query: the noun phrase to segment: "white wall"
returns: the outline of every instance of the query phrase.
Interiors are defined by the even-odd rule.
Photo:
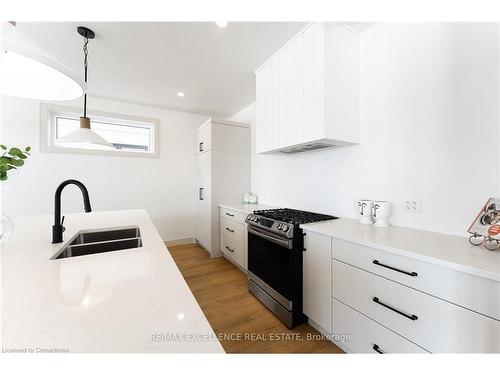
[[[180,239],[193,237],[195,208],[194,191],[195,166],[193,149],[194,129],[207,119],[203,116],[151,107],[94,98],[89,98],[89,109],[99,111],[160,119],[160,158],[151,158],[45,153],[40,152],[39,141],[40,122],[39,117],[39,102],[35,101],[5,96],[2,99],[2,113],[1,142],[10,145],[33,146],[33,154],[22,169],[13,173],[7,182],[2,182],[2,212],[12,217],[25,215],[48,214],[53,212],[54,193],[59,183],[66,179],[72,178],[82,181],[88,188],[93,210],[97,211],[136,208],[146,208],[164,240]],[[63,193],[62,213],[83,211],[82,199],[78,188],[69,185]],[[80,100],[73,103],[64,102],[63,105],[81,107]]]
[[[253,132],[252,189],[259,196],[261,202],[328,213],[346,217],[356,217],[355,200],[362,198],[388,200],[395,203],[392,224],[458,235],[463,235],[482,204],[488,197],[500,195],[500,164],[498,107],[499,103],[499,34],[497,24],[377,24],[361,35],[361,88],[360,93],[362,141],[360,145],[334,150],[319,151],[289,156],[255,155],[255,138]],[[407,198],[422,198],[422,214],[402,213],[402,200]],[[252,105],[230,118],[236,121],[255,119],[255,109]]]

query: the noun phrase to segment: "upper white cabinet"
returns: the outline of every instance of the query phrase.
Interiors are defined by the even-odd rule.
[[[358,105],[359,77],[358,67],[359,45],[358,36],[348,28],[336,23],[314,23],[309,25],[282,48],[260,68],[256,72],[257,119],[256,124],[256,148],[258,153],[292,153],[327,147],[350,145],[359,142]]]

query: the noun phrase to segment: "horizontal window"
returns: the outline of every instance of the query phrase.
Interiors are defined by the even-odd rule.
[[[80,114],[78,109],[73,110],[66,108],[47,105],[42,105],[42,149],[51,152],[67,152],[101,154],[115,154],[120,153],[134,156],[158,156],[159,152],[157,139],[158,135],[158,121],[152,119],[134,118],[122,115],[106,114],[95,112],[88,112],[88,116],[91,120],[91,129],[96,133],[107,141],[112,144],[113,149],[107,150],[101,150],[61,147],[57,145],[56,141],[76,130],[80,127]]]

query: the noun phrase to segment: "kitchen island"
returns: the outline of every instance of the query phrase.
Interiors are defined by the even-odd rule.
[[[119,211],[83,213],[66,215],[63,244],[51,244],[53,215],[23,217],[15,220],[15,230],[1,250],[2,276],[2,352],[130,352],[205,352],[224,353],[221,345],[173,260],[145,210],[127,210]],[[142,247],[82,256],[50,260],[78,231],[138,225],[142,239]]]

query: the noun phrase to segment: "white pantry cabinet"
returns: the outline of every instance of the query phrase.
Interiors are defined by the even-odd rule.
[[[330,147],[359,143],[358,98],[359,74],[358,70],[359,50],[358,35],[341,24],[335,23],[312,23],[305,28],[256,71],[256,105],[257,109],[256,134],[256,148],[258,153],[292,153]]]
[[[211,149],[211,127],[209,123],[206,123],[200,127],[197,132],[196,154],[200,154],[204,152],[212,150]]]
[[[195,195],[196,203],[195,240],[210,253],[211,257],[216,257],[221,255],[219,243],[219,204],[225,201],[241,201],[243,193],[250,190],[250,130],[249,125],[245,124],[213,119],[209,119],[196,130],[196,191]]]

